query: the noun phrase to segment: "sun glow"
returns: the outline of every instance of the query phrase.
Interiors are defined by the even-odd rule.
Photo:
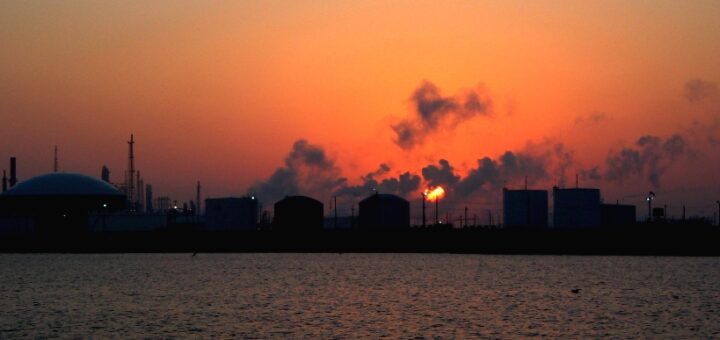
[[[425,197],[430,201],[434,201],[443,198],[445,194],[445,190],[440,186],[438,186],[430,189],[426,189],[424,192]]]

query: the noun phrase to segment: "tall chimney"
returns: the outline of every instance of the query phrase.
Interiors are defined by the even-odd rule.
[[[154,211],[153,204],[153,196],[152,185],[148,184],[146,185],[145,186],[145,193],[146,207],[145,205],[146,212],[151,213]]]
[[[110,181],[110,171],[108,167],[104,165],[103,166],[101,172],[101,179],[104,181],[109,183]]]
[[[54,152],[54,171],[56,174],[59,170],[58,155],[58,149],[57,145],[55,145]]]
[[[10,173],[9,186],[12,187],[17,183],[16,162],[16,157],[11,157],[10,160]]]
[[[126,175],[126,188],[127,198],[130,212],[135,210],[134,205],[136,201],[135,188],[135,175],[136,177],[134,166],[134,137],[131,133],[131,137],[128,143],[128,167]]]
[[[196,215],[199,216],[201,215],[201,185],[200,181],[197,182],[196,191]]]

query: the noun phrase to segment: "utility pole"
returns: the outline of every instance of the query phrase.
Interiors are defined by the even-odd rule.
[[[720,217],[720,200],[717,200],[716,202],[718,206],[718,216]],[[718,226],[720,226],[720,218],[718,220]]]
[[[686,207],[684,204],[682,207],[682,221],[685,221],[686,219]]]
[[[650,191],[647,196],[646,199],[648,203],[648,222],[652,222],[652,202],[655,196],[654,192]]]
[[[464,223],[463,227],[467,228],[468,214],[468,207],[466,206],[464,210]]]
[[[337,205],[337,196],[334,196],[334,228],[336,228],[336,230],[338,226],[338,222]]]
[[[422,227],[425,228],[426,226],[426,193],[424,192],[421,193],[422,203]]]
[[[439,225],[439,197],[436,197],[435,200],[435,224],[438,225]]]

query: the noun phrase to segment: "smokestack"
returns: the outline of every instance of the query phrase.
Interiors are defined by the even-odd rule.
[[[146,208],[146,212],[151,213],[153,212],[153,196],[152,185],[148,184],[145,187],[145,192]]]
[[[59,170],[58,155],[58,149],[57,145],[55,145],[54,152],[54,171],[56,174]]]
[[[131,133],[131,137],[128,143],[128,167],[126,175],[126,181],[127,199],[129,206],[129,211],[134,211],[135,195],[135,185],[134,152],[134,137]]]
[[[2,192],[6,192],[7,190],[8,180],[5,169],[4,171],[3,169],[2,186]]]
[[[110,170],[104,164],[101,170],[101,179],[106,182],[109,183],[110,181]]]
[[[9,186],[12,187],[17,183],[16,162],[16,157],[11,157],[10,160],[10,171]]]
[[[579,188],[579,176],[580,175],[576,174],[576,179],[575,177],[576,181],[575,180],[576,184],[575,182],[576,185],[576,189]]]
[[[136,178],[135,183],[136,189],[136,193],[134,206],[136,211],[141,212],[142,196],[142,187],[140,171],[136,171]]]
[[[138,197],[137,203],[139,212],[145,212],[144,205],[144,189],[143,191],[144,185],[144,180],[140,175],[140,171],[138,171],[137,193]]]
[[[468,207],[466,206],[464,210],[464,227],[467,227],[468,221]]]
[[[197,208],[196,215],[199,216],[201,215],[201,185],[200,181],[197,182],[196,191],[196,196]]]

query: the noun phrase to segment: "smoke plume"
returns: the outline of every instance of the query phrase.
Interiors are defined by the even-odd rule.
[[[385,175],[390,171],[390,167],[386,164],[381,164],[377,170],[361,177],[362,181],[360,185],[351,186],[344,183],[333,193],[338,196],[347,196],[355,198],[367,196],[375,192],[394,194],[403,197],[405,197],[414,191],[418,190],[420,183],[420,177],[409,172],[405,172],[396,177],[389,177],[382,179],[378,179],[377,177]]]
[[[690,102],[699,102],[713,96],[717,93],[717,88],[716,84],[701,79],[695,78],[697,79],[692,79],[687,82],[684,87],[684,94],[686,99]]]
[[[667,169],[679,158],[687,153],[688,149],[684,137],[678,134],[676,134],[664,140],[660,137],[649,135],[640,137],[635,144],[635,147],[628,147],[616,152],[610,152],[606,160],[606,168],[605,178],[611,181],[623,181],[629,178],[636,177],[643,177],[650,183],[656,187],[660,187],[662,177]]]
[[[418,145],[422,144],[427,136],[442,127],[455,128],[459,123],[479,115],[491,115],[491,104],[490,98],[483,98],[478,92],[470,90],[459,96],[444,97],[436,86],[428,81],[424,82],[416,89],[410,99],[413,104],[415,111],[412,117],[392,126],[396,136],[395,143],[403,149],[409,150]]]
[[[495,159],[488,157],[483,157],[477,161],[477,166],[470,169],[466,176],[462,177],[455,173],[453,166],[447,160],[441,159],[437,165],[433,164],[425,167],[422,172],[425,181],[430,186],[439,185],[444,187],[449,195],[453,195],[459,198],[465,198],[477,194],[484,194],[495,193],[507,185],[518,185],[527,179],[530,185],[554,178],[562,182],[567,169],[574,164],[572,151],[567,150],[563,144],[546,141],[545,143],[528,145],[526,149],[517,152],[507,151]]]
[[[343,184],[346,180],[340,176],[340,170],[332,159],[328,158],[323,148],[309,143],[305,139],[296,141],[284,161],[284,165],[276,170],[267,180],[256,184],[248,190],[265,201],[274,202],[288,195],[295,195],[299,194],[321,196],[328,196],[331,191]]]
[[[590,124],[596,124],[609,120],[610,118],[606,113],[602,112],[597,112],[597,111],[589,114],[585,116],[581,116],[577,117],[575,121],[575,125]]]
[[[454,174],[454,169],[447,160],[441,159],[438,166],[432,164],[427,166],[422,169],[422,175],[426,182],[431,186],[444,186],[449,187],[454,185],[460,180],[460,176]]]

